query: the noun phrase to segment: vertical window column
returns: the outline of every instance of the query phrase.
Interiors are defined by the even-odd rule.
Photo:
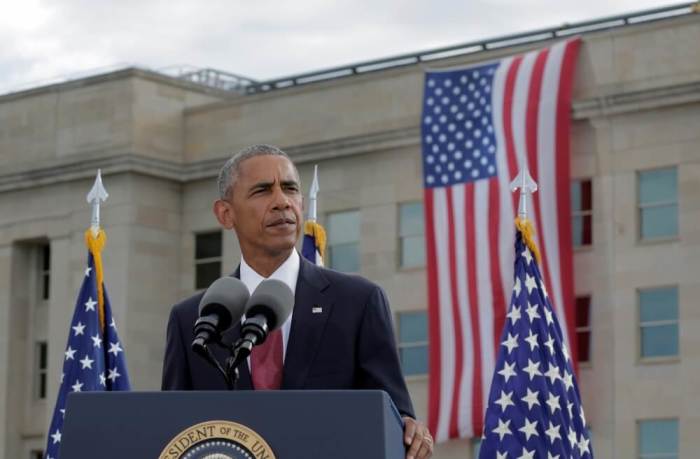
[[[339,271],[356,273],[360,271],[360,212],[356,210],[350,211],[332,213],[328,215],[328,223],[326,227],[328,231],[328,246],[329,267]]]
[[[669,357],[679,355],[678,310],[678,287],[666,287],[661,288],[644,289],[639,291],[639,316],[640,338],[640,358]]]
[[[591,179],[580,179],[572,181],[571,186],[571,201],[572,223],[572,241],[574,247],[590,246],[592,243],[592,220],[593,216],[592,203],[592,183]]]
[[[35,399],[42,400],[46,399],[47,393],[47,372],[48,368],[47,347],[47,341],[39,341],[35,343],[34,372],[34,391]]]
[[[639,234],[641,240],[649,240],[671,238],[678,236],[678,210],[677,167],[638,172],[638,194]]]
[[[677,419],[658,419],[656,420],[643,420],[638,422],[638,439],[639,459],[678,459],[678,430],[679,424]]]
[[[577,345],[579,362],[590,362],[591,327],[590,324],[590,310],[591,296],[582,296],[576,298],[575,307],[576,305],[576,329]]]
[[[401,204],[399,214],[400,264],[400,268],[412,268],[425,266],[425,252],[424,231],[423,206],[421,202]]]
[[[398,315],[399,328],[398,339],[398,346],[401,364],[405,376],[419,375],[428,373],[428,326],[427,311],[416,311],[412,312],[403,312]]]
[[[218,231],[196,234],[195,237],[195,289],[199,290],[208,288],[210,284],[221,276],[222,256],[222,234],[220,230]]]

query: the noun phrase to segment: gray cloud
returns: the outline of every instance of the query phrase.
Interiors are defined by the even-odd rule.
[[[544,0],[435,0],[431,1],[303,0],[292,2],[261,0],[256,2],[215,0],[211,1],[115,0],[69,0],[58,2],[43,0],[27,0],[13,3],[0,20],[0,90],[42,81],[60,75],[69,76],[108,66],[133,64],[156,69],[182,64],[216,68],[260,79],[265,79],[459,43],[653,7],[655,2],[650,0],[617,0],[612,6],[605,0],[553,2]]]

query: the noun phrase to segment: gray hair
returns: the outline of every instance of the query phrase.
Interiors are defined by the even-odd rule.
[[[241,162],[253,157],[266,155],[279,156],[283,157],[291,161],[287,153],[275,146],[266,144],[256,144],[243,149],[234,155],[224,164],[219,173],[217,181],[220,199],[225,200],[228,196],[229,192],[233,187],[239,175]]]

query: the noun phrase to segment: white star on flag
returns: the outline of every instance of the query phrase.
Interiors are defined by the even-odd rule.
[[[511,353],[513,349],[514,349],[518,347],[517,340],[517,335],[513,336],[509,334],[507,339],[501,343],[504,346],[508,349],[508,353]]]
[[[504,436],[507,435],[511,435],[512,433],[509,427],[509,425],[511,421],[509,420],[505,422],[502,422],[499,418],[498,426],[497,428],[492,431],[492,432],[498,434],[499,438],[502,442]]]
[[[86,354],[84,358],[85,359],[80,360],[82,367],[81,369],[88,369],[86,368],[92,369],[92,362],[93,364],[94,360],[90,359],[88,355]]]
[[[123,352],[123,351],[120,346],[120,344],[119,342],[113,343],[110,342],[110,348],[108,351],[108,353],[113,353],[115,357],[117,356],[119,352]]]
[[[66,360],[72,360],[74,359],[74,355],[76,351],[77,350],[74,350],[69,346],[65,352]]]
[[[113,383],[116,382],[116,379],[121,376],[118,372],[118,370],[116,367],[112,369],[109,369],[109,373],[107,377],[107,379],[110,379]]]
[[[85,307],[85,312],[91,311],[95,311],[95,305],[97,305],[97,302],[95,301],[90,297],[89,297],[88,301],[84,303]]]
[[[75,326],[71,327],[74,331],[75,336],[82,335],[84,334],[85,324],[84,326],[81,322],[77,322],[79,323]]]

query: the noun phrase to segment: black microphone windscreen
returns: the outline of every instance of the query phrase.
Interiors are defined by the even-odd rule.
[[[294,296],[291,290],[284,282],[273,279],[267,279],[262,281],[250,297],[246,309],[246,316],[251,317],[256,314],[262,314],[266,316],[268,329],[270,331],[278,328],[286,321],[292,310],[294,303]]]
[[[211,314],[217,314],[219,317],[219,324],[220,332],[228,329],[234,321],[239,321],[245,310],[247,302],[250,296],[247,288],[243,282],[236,278],[230,277],[222,277],[213,282],[203,295],[199,305],[199,317]]]

